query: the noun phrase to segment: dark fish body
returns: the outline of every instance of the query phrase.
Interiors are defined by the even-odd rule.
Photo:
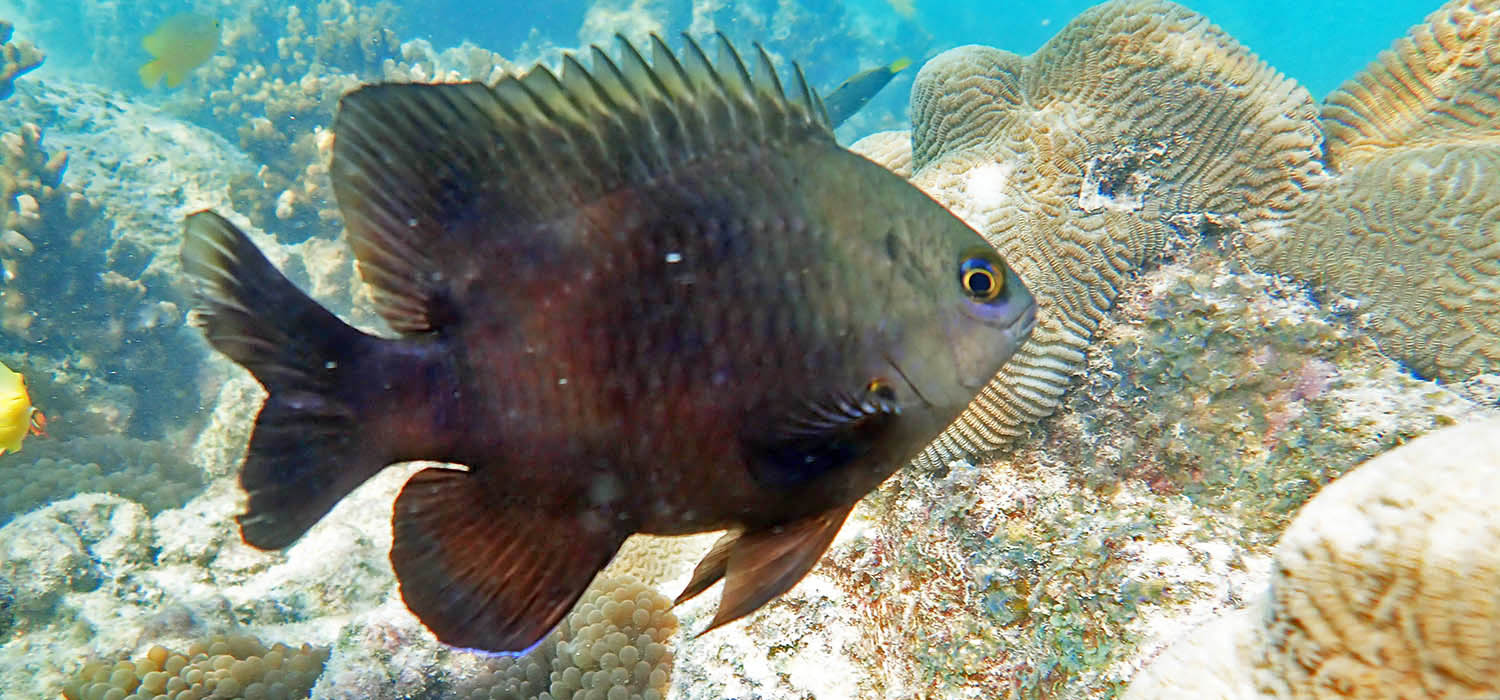
[[[888,65],[863,70],[847,79],[827,95],[822,98],[829,121],[835,127],[841,124],[867,104],[900,72],[910,65],[910,59],[902,58]]]
[[[265,549],[288,546],[357,484],[394,461],[433,460],[463,467],[426,469],[411,478],[396,502],[392,559],[407,605],[446,643],[495,651],[523,650],[546,634],[630,534],[731,530],[699,566],[684,598],[723,578],[727,584],[713,627],[745,614],[794,585],[821,556],[853,505],[949,424],[1031,331],[1035,304],[995,251],[968,227],[903,180],[835,144],[819,104],[800,76],[787,98],[764,56],[753,79],[726,42],[715,65],[692,43],[676,57],[657,39],[649,65],[627,43],[618,64],[596,50],[591,71],[570,60],[559,78],[544,69],[496,85],[372,86],[347,95],[340,106],[331,173],[355,253],[379,310],[401,337],[380,339],[345,325],[295,288],[230,223],[207,211],[188,218],[183,265],[199,282],[204,327],[213,345],[249,369],[268,389],[241,475],[250,504],[239,520],[246,542]]]

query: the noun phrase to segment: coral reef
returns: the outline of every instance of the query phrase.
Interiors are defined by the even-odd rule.
[[[387,558],[391,499],[421,464],[385,470],[285,553],[256,552],[241,543],[233,519],[244,496],[233,479],[262,392],[239,370],[182,341],[174,256],[182,212],[230,203],[286,240],[251,231],[292,278],[362,327],[379,328],[336,231],[323,167],[336,95],[355,80],[489,80],[511,68],[503,58],[471,46],[439,51],[420,40],[396,45],[387,10],[330,3],[246,7],[244,18],[227,20],[226,51],[170,102],[253,155],[114,93],[25,80],[0,114],[1,257],[15,271],[0,300],[31,340],[0,333],[9,365],[26,373],[38,404],[65,417],[60,440],[32,442],[0,463],[6,498],[51,499],[105,487],[19,516],[0,528],[0,696],[127,697],[192,681],[240,684],[250,698],[254,674],[229,638],[189,645],[226,629],[328,649],[312,698],[1115,697],[1165,642],[1190,625],[1253,603],[1160,657],[1131,692],[1170,697],[1151,678],[1186,684],[1189,674],[1170,670],[1172,658],[1206,670],[1196,696],[1297,697],[1312,676],[1360,681],[1421,669],[1425,693],[1448,681],[1476,689],[1496,674],[1481,645],[1494,624],[1482,598],[1448,624],[1442,601],[1416,595],[1493,590],[1489,553],[1466,546],[1494,534],[1477,500],[1487,491],[1428,457],[1430,479],[1413,480],[1381,457],[1344,476],[1356,464],[1443,425],[1464,424],[1495,411],[1450,389],[1406,374],[1352,322],[1403,300],[1316,305],[1285,281],[1244,269],[1243,260],[1291,272],[1266,252],[1318,228],[1374,221],[1358,232],[1384,261],[1423,247],[1490,271],[1482,249],[1435,251],[1436,224],[1405,219],[1375,195],[1382,187],[1457,213],[1447,225],[1491,229],[1486,147],[1466,116],[1488,112],[1483,3],[1456,4],[1324,106],[1320,121],[1310,99],[1200,17],[1166,2],[1112,2],[1086,13],[1033,57],[961,48],[933,62],[919,82],[915,148],[902,131],[871,137],[861,151],[907,174],[1002,245],[1052,307],[1045,345],[1011,379],[1022,391],[1014,418],[974,419],[926,469],[904,470],[859,507],[827,556],[799,586],[744,621],[692,638],[712,618],[712,595],[669,609],[672,595],[713,538],[632,538],[566,622],[527,657],[492,660],[439,645],[402,606]],[[798,4],[596,2],[595,6],[763,36],[783,56],[818,64],[831,84],[868,63],[916,49],[864,40],[807,39],[851,10]],[[93,431],[172,425],[171,417],[142,420],[136,405],[212,406],[201,431],[192,418],[169,434],[197,434],[191,448],[162,456],[173,442],[123,439],[66,439]],[[1496,308],[1483,287],[1445,277],[1441,268],[1410,265],[1454,292],[1446,311]],[[1461,78],[1449,97],[1419,106],[1369,97]],[[1361,665],[1387,651],[1419,646],[1400,628],[1385,623],[1421,621],[1423,653],[1390,664]],[[979,468],[948,457],[987,449],[1025,431],[1032,437]],[[1371,232],[1411,227],[1435,232],[1403,250]],[[1457,347],[1437,349],[1429,375],[1457,380]],[[1388,600],[1390,616],[1350,616],[1343,601]],[[1448,67],[1421,46],[1447,46],[1464,57]],[[1496,396],[1494,375],[1470,380],[1473,396]],[[1327,133],[1331,177],[1319,172],[1318,149]],[[1330,295],[1362,293],[1353,282],[1325,285]],[[1464,426],[1493,442],[1494,421]]]
[[[994,465],[976,468],[958,461],[940,478],[925,469],[901,471],[860,509],[872,524],[865,541],[835,548],[824,564],[859,614],[860,643],[849,645],[877,685],[860,696],[952,697],[1008,687],[1011,697],[1101,697],[1119,691],[1156,629],[1176,629],[1180,619],[1239,605],[1263,578],[1268,547],[1306,498],[1362,460],[1429,430],[1487,414],[1467,399],[1406,375],[1347,324],[1314,306],[1277,278],[1247,272],[1221,253],[1206,248],[1148,273],[1125,287],[1118,307],[1097,332],[1085,380],[1033,434]]]
[[[929,61],[918,74],[912,93],[911,179],[994,242],[1040,300],[1039,325],[1033,336],[960,418],[922,457],[930,467],[1002,446],[1055,409],[1065,390],[1085,365],[1085,351],[1125,281],[1175,248],[1276,225],[1323,179],[1315,106],[1307,92],[1274,71],[1204,18],[1174,3],[1154,0],[1114,0],[1084,11],[1030,58],[977,45],[954,49]]]
[[[184,460],[177,445],[162,441],[145,441],[119,435],[100,435],[60,440],[33,440],[25,451],[0,463],[0,480],[18,482],[0,492],[0,526],[23,513],[51,502],[64,500],[78,493],[104,492],[122,496],[143,506],[149,515],[181,506],[201,492],[204,486],[202,470]]]
[[[1500,256],[1494,233],[1500,229],[1500,191],[1491,185],[1500,175],[1500,95],[1500,2],[1452,0],[1326,99],[1319,120],[1327,134],[1327,163],[1334,173],[1333,184],[1297,212],[1284,228],[1268,230],[1251,244],[1261,266],[1309,282],[1329,297],[1350,296],[1385,350],[1421,375],[1455,383],[1500,368]]]
[[[44,54],[28,41],[13,41],[13,25],[5,20],[0,20],[0,101],[12,95],[16,78],[25,73],[38,67],[44,59]]]
[[[97,661],[84,664],[75,679],[64,686],[62,696],[67,700],[105,700],[111,698],[168,698],[172,700],[193,700],[201,698],[243,698],[247,700],[295,700],[306,697],[320,674],[329,650],[304,644],[297,649],[278,642],[268,647],[252,635],[217,635],[195,642],[180,654],[160,645],[150,647],[143,658],[113,662]]]
[[[392,467],[339,504],[329,519],[284,553],[262,553],[242,545],[233,517],[243,496],[232,476],[261,395],[248,377],[239,374],[223,385],[210,426],[190,451],[191,459],[217,479],[186,507],[149,516],[143,507],[112,495],[90,494],[55,503],[0,528],[0,584],[10,634],[0,646],[0,696],[53,697],[69,680],[81,678],[76,659],[134,657],[152,643],[175,649],[213,632],[244,627],[265,638],[295,639],[330,648],[326,669],[312,695],[319,698],[457,697],[457,687],[488,696],[510,676],[503,664],[439,645],[403,607],[387,558],[391,501],[417,465]],[[525,662],[545,671],[536,692],[586,691],[603,684],[642,698],[665,692],[674,659],[666,644],[677,627],[668,600],[630,573],[638,565],[645,576],[686,576],[693,559],[663,569],[644,546],[636,545],[637,556],[627,556],[600,578],[566,623]],[[691,539],[670,539],[661,552],[692,549]]]
[[[1211,622],[1175,643],[1131,684],[1127,698],[1201,698],[1210,688],[1216,697],[1253,699],[1339,697],[1490,697],[1500,692],[1500,660],[1493,654],[1500,625],[1494,592],[1500,584],[1500,529],[1491,517],[1495,510],[1493,481],[1500,468],[1500,420],[1492,419],[1436,431],[1371,460],[1318,493],[1287,528],[1277,547],[1269,588],[1245,611]]]
[[[37,123],[58,123],[57,112],[71,112],[73,121],[86,120],[91,124],[119,124],[126,116],[106,106],[109,98],[96,93],[59,91],[45,85],[14,96],[0,122],[17,121],[0,135],[0,258],[6,281],[0,300],[0,347],[59,379],[70,376],[75,384],[112,384],[121,391],[101,391],[91,397],[69,390],[50,397],[41,391],[35,401],[59,420],[59,434],[75,434],[90,427],[129,431],[136,437],[156,437],[182,424],[197,407],[197,396],[177,378],[201,362],[201,355],[182,343],[183,297],[171,279],[152,280],[147,272],[155,253],[130,224],[142,216],[138,208],[147,202],[142,188],[121,186],[119,143],[111,144],[102,163],[92,148],[56,149],[49,142],[60,137],[77,146],[77,132],[44,131]],[[73,417],[102,418],[101,411],[115,417],[90,426],[72,424]],[[81,176],[70,155],[82,149],[86,172]],[[113,209],[102,208],[96,198],[116,195],[129,199],[112,200]],[[138,209],[116,219],[106,211]],[[101,399],[113,402],[113,408],[99,405]],[[143,161],[153,157],[149,151],[138,156]],[[37,372],[27,372],[29,379],[40,379]],[[90,174],[108,172],[96,181]]]
[[[326,169],[330,133],[325,132],[341,95],[359,84],[379,78],[385,61],[396,57],[399,45],[391,28],[396,8],[384,3],[371,6],[355,5],[346,0],[322,0],[310,12],[295,4],[285,6],[257,5],[228,25],[223,52],[203,69],[203,85],[216,86],[205,96],[196,96],[202,106],[195,118],[233,139],[261,166],[255,174],[239,180],[232,191],[233,205],[257,222],[279,221],[278,236],[287,242],[297,242],[320,232],[329,237],[338,230]]]

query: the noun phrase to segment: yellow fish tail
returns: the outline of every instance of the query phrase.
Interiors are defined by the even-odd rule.
[[[898,73],[911,65],[912,61],[909,57],[902,57],[890,64],[888,68],[889,72],[893,74]]]
[[[191,67],[175,67],[166,71],[166,84],[168,88],[176,88],[185,81],[192,69]]]
[[[140,77],[144,86],[150,88],[160,81],[163,76],[167,74],[167,67],[161,59],[157,59],[146,63],[140,67],[139,72]]]

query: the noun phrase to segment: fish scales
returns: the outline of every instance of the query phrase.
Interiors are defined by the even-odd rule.
[[[513,652],[529,648],[557,623],[629,534],[729,531],[698,567],[682,598],[726,583],[711,629],[750,612],[796,584],[824,552],[854,503],[910,458],[955,418],[1032,329],[1036,304],[996,251],[968,227],[905,181],[836,145],[820,100],[797,70],[787,91],[757,46],[754,74],[722,36],[716,63],[691,39],[679,55],[653,37],[650,64],[625,40],[615,60],[596,49],[591,70],[570,59],[559,77],[542,67],[495,85],[381,85],[362,88],[341,101],[330,173],[355,255],[377,307],[400,337],[380,338],[350,328],[289,283],[237,229],[212,211],[188,217],[182,263],[198,284],[201,322],[211,344],[250,370],[268,389],[240,477],[250,500],[239,521],[246,542],[261,548],[287,547],[359,483],[394,461],[428,460],[453,464],[414,474],[396,500],[391,557],[406,604],[440,640],[455,646]]]
[[[775,151],[726,166],[714,163],[712,178],[699,178],[692,168],[632,193],[628,205],[615,198],[582,216],[592,221],[635,220],[635,230],[586,225],[574,244],[553,252],[559,259],[576,261],[563,280],[547,277],[524,283],[466,270],[473,285],[453,301],[489,323],[464,324],[464,340],[479,383],[495,405],[522,408],[500,419],[497,435],[528,435],[526,450],[542,463],[562,451],[592,444],[607,452],[607,472],[644,487],[621,495],[634,500],[617,508],[644,515],[636,527],[645,533],[678,534],[763,519],[773,522],[814,513],[797,511],[807,505],[756,487],[749,473],[702,471],[692,466],[728,462],[738,416],[753,410],[787,386],[806,386],[842,371],[838,386],[862,386],[868,379],[843,360],[883,341],[874,316],[885,313],[881,305],[851,304],[852,299],[878,299],[894,266],[881,246],[843,251],[829,244],[826,225],[810,225],[811,207],[798,206],[794,174],[816,168],[819,157],[804,165]],[[694,498],[709,486],[717,489],[721,511],[716,521],[683,519]],[[511,257],[510,240],[491,239],[471,256],[474,261]],[[885,475],[871,474],[839,485],[863,495]],[[744,217],[719,212],[761,212],[777,201],[788,209],[781,215]],[[551,489],[558,484],[539,469],[526,488]],[[670,218],[622,215],[621,205],[645,212],[675,212]],[[806,260],[850,256],[840,265],[807,266]],[[781,349],[792,349],[785,362],[767,363],[764,357]],[[849,196],[866,186],[856,180],[840,185]],[[494,340],[523,323],[512,343]],[[515,478],[504,474],[497,488],[515,487]],[[713,201],[721,191],[740,201]],[[515,299],[540,301],[519,309]]]

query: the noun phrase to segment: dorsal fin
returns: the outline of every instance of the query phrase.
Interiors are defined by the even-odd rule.
[[[719,62],[710,64],[702,47],[685,35],[686,48],[675,55],[659,37],[652,36],[652,63],[621,36],[618,60],[593,46],[591,68],[571,56],[565,59],[560,76],[542,66],[489,87],[477,83],[368,86],[344,96],[336,123],[331,176],[363,278],[371,287],[379,312],[401,333],[416,333],[438,329],[463,307],[451,282],[471,263],[476,240],[517,234],[573,212],[605,195],[657,177],[683,164],[749,145],[834,140],[823,107],[798,68],[788,95],[764,50],[757,47],[757,73],[752,77],[732,45],[720,35]]]

